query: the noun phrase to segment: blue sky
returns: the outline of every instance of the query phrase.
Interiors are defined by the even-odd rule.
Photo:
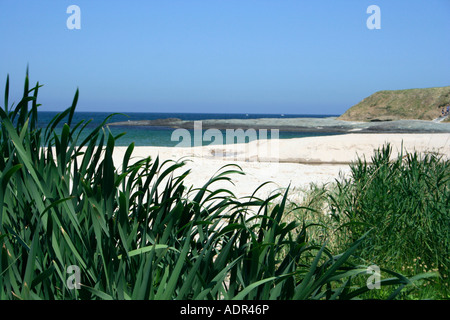
[[[6,75],[10,75],[13,99],[19,101],[27,63],[30,68],[30,81],[45,84],[40,93],[41,111],[62,110],[69,106],[77,87],[81,90],[78,111],[138,112],[280,113],[290,114],[339,114],[375,91],[450,85],[450,0],[370,0],[326,0],[316,1],[286,0],[152,0],[142,1],[70,0],[1,0],[0,5],[0,87],[3,92]],[[68,18],[67,7],[74,4],[81,8],[81,30],[68,30],[66,23]],[[368,30],[366,22],[370,15],[366,11],[369,5],[378,5],[381,10],[381,30]]]

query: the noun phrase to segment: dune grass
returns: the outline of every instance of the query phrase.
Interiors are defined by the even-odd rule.
[[[450,161],[437,154],[421,154],[414,152],[393,156],[391,146],[387,144],[376,151],[370,162],[361,158],[351,166],[350,175],[337,180],[335,184],[325,187],[315,187],[307,192],[308,196],[305,207],[315,203],[314,210],[296,210],[295,214],[317,225],[315,235],[316,241],[320,241],[325,233],[331,236],[329,248],[334,252],[345,250],[357,239],[369,230],[374,230],[365,239],[362,245],[357,249],[356,254],[366,264],[374,264],[409,275],[427,272],[438,274],[434,278],[421,281],[404,291],[401,296],[407,299],[448,299],[450,295],[450,281],[448,277],[450,269]],[[373,290],[365,297],[378,298],[388,295],[386,292]]]
[[[14,107],[9,105],[9,76],[6,82],[4,105],[0,110],[1,125],[0,142],[0,299],[84,299],[166,300],[177,299],[248,299],[252,300],[279,299],[356,299],[370,290],[365,284],[367,265],[354,263],[353,256],[370,233],[363,233],[343,251],[333,254],[325,241],[310,241],[310,225],[304,221],[285,222],[285,218],[294,208],[287,206],[287,191],[265,199],[250,198],[238,199],[228,190],[214,188],[216,181],[231,181],[233,174],[244,174],[238,166],[225,166],[200,189],[188,188],[183,182],[189,171],[182,171],[184,162],[176,160],[160,163],[159,159],[148,158],[132,163],[133,143],[128,148],[119,169],[113,166],[114,145],[121,135],[113,136],[103,124],[81,137],[86,131],[87,122],[72,123],[78,97],[77,90],[71,107],[59,114],[44,128],[38,128],[37,98],[40,84],[30,88],[27,72],[22,100]],[[391,293],[390,298],[396,298],[402,288],[428,275],[406,277],[399,273],[385,270],[391,277],[382,279],[380,285]]]

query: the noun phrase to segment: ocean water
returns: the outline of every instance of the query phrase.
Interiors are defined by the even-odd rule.
[[[271,118],[319,118],[334,117],[338,115],[312,115],[290,114],[224,114],[202,113],[129,113],[125,114],[114,114],[106,123],[128,121],[151,120],[172,118],[176,118],[193,121],[197,120],[218,119],[248,119]],[[121,146],[127,146],[132,143],[138,146],[164,146],[173,147],[178,145],[181,142],[172,138],[173,128],[149,126],[110,126],[109,129],[114,136],[124,133],[126,134],[116,140],[116,145]],[[75,112],[72,123],[74,125],[82,121],[86,122],[90,121],[81,137],[85,136],[93,129],[102,123],[111,114],[104,112]],[[337,133],[288,132],[280,131],[279,138],[284,139],[328,135],[333,135]],[[58,113],[56,112],[38,112],[38,126],[42,128],[46,128],[48,124]],[[204,141],[203,145],[213,144],[218,142],[212,141]],[[64,122],[63,122],[55,130],[57,135]],[[226,143],[225,131],[222,129],[223,137],[223,142]],[[192,137],[193,137],[193,130],[189,130]],[[269,129],[267,138],[271,137]],[[247,138],[246,142],[250,141]]]

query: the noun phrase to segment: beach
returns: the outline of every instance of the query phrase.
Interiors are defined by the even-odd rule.
[[[312,184],[321,185],[331,183],[350,172],[349,164],[361,157],[370,162],[374,150],[381,147],[388,142],[392,145],[394,158],[401,152],[434,152],[447,159],[450,157],[450,133],[416,134],[364,134],[356,133],[331,136],[322,136],[290,139],[268,140],[257,140],[246,144],[224,145],[212,145],[201,147],[184,148],[170,147],[135,147],[131,162],[136,161],[149,156],[153,158],[159,157],[160,161],[172,160],[177,161],[181,159],[186,160],[186,165],[175,172],[180,174],[189,169],[190,173],[185,180],[185,184],[194,188],[201,187],[226,164],[233,164],[239,166],[246,175],[234,174],[230,175],[231,181],[220,181],[212,186],[218,188],[224,187],[231,191],[239,198],[249,196],[261,185],[266,182],[271,182],[259,189],[256,195],[260,197],[266,197],[276,190],[283,190],[289,186],[291,190],[305,190]],[[115,166],[119,168],[127,147],[116,147],[113,156]]]

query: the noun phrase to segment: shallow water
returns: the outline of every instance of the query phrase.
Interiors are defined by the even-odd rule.
[[[314,119],[322,117],[330,117],[330,115],[300,115],[248,114],[231,114],[169,113],[129,113],[126,115],[113,115],[107,123],[149,120],[176,118],[187,121],[208,121],[212,119],[238,119],[247,121],[250,120],[270,118],[271,119],[283,119],[287,117],[301,119]],[[115,136],[124,132],[127,133],[115,142],[117,146],[127,146],[134,141],[136,146],[166,146],[170,147],[177,146],[180,140],[171,137],[175,129],[166,127],[150,126],[125,126],[110,126],[109,129]],[[109,113],[99,112],[75,112],[72,124],[75,124],[81,121],[91,121],[87,127],[92,129],[101,124],[109,115]],[[288,132],[280,131],[278,137],[281,139],[285,139],[340,134],[336,132],[318,132],[314,133],[308,132]],[[39,112],[39,126],[45,128],[47,125],[57,114],[56,112]],[[216,144],[222,141],[211,141],[205,140],[202,145]],[[223,143],[226,143],[226,134],[225,130],[221,130],[223,135]],[[80,140],[87,136],[88,128],[87,132],[80,135]],[[192,137],[194,137],[194,130],[187,130]],[[253,140],[247,137],[246,142]],[[270,130],[267,137],[270,138]],[[195,141],[192,141],[192,147]],[[259,134],[256,138],[260,138]],[[64,123],[63,121],[59,127]]]
[[[450,133],[450,123],[438,123],[430,121],[408,120],[377,122],[361,122],[337,120],[337,115],[309,115],[235,114],[165,113],[130,113],[126,115],[113,115],[107,123],[121,122],[150,120],[176,118],[183,120],[186,124],[201,120],[205,127],[202,133],[202,138],[207,128],[221,128],[222,138],[214,139],[201,139],[202,145],[243,142],[237,139],[233,142],[227,138],[225,128],[230,126],[235,129],[241,126],[244,130],[250,128],[255,128],[257,135],[252,137],[248,135],[243,138],[245,142],[263,138],[276,138],[285,139],[333,135],[349,133]],[[126,134],[116,141],[116,145],[126,146],[134,142],[136,146],[166,146],[171,147],[179,145],[182,139],[173,132],[177,129],[167,127],[138,125],[120,125],[116,126],[110,125],[109,129],[115,136],[125,132]],[[76,112],[72,123],[76,123],[91,120],[87,128],[95,128],[110,115],[102,112]],[[53,112],[39,112],[39,127],[45,127],[57,113]],[[198,141],[194,142],[194,131],[190,129],[181,129],[191,140],[191,146],[198,145]],[[270,128],[279,130],[278,135],[272,137]],[[260,128],[267,128],[267,137],[261,132]],[[87,133],[81,135],[80,139],[85,137]]]

